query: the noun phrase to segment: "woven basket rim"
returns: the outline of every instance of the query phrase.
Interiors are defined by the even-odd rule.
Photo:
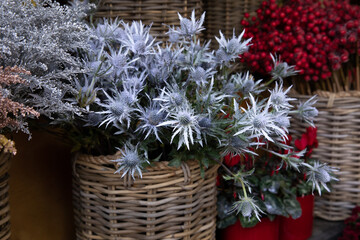
[[[360,96],[360,91],[355,90],[349,91],[333,92],[321,90],[314,91],[312,95],[302,94],[294,90],[291,90],[290,93],[301,97],[307,97],[317,95],[318,97],[325,98],[339,98],[350,97],[359,98]]]
[[[81,161],[93,163],[106,164],[111,164],[113,160],[121,156],[120,150],[114,154],[104,155],[100,155],[96,156],[96,155],[87,154],[79,153],[75,155],[75,161]],[[168,166],[168,165],[170,161],[158,161],[156,162],[152,162],[150,166],[148,167],[155,166],[161,166],[165,165],[169,168],[173,168],[178,169],[178,167],[170,166]],[[199,164],[199,161],[195,159],[190,159],[183,162],[191,166]]]

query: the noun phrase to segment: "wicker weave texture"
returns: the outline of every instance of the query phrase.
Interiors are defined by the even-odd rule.
[[[240,23],[244,16],[244,13],[255,14],[256,9],[259,9],[260,5],[263,0],[204,0],[204,8],[206,12],[206,17],[205,24],[206,32],[205,37],[209,40],[213,40],[215,36],[219,36],[219,29],[227,38],[232,37],[234,28],[236,34],[240,34],[243,29]]]
[[[316,106],[319,111],[318,117],[315,123],[317,128],[319,147],[313,151],[313,158],[327,163],[331,166],[339,169],[336,175],[339,181],[333,183],[331,193],[326,193],[321,196],[316,198],[314,215],[322,218],[333,221],[343,220],[350,216],[351,210],[355,205],[360,203],[360,92],[349,92],[336,94],[327,92],[317,92],[319,97]],[[298,121],[292,121],[291,129],[296,136],[300,137],[305,130],[307,125]],[[302,101],[306,101],[311,96],[299,95],[294,96]]]
[[[6,240],[10,239],[11,232],[10,231],[10,217],[9,196],[9,186],[8,182],[9,176],[8,172],[10,165],[10,159],[11,155],[9,154],[0,152],[0,239],[2,240]]]
[[[184,17],[190,17],[193,9],[194,9],[197,17],[201,16],[203,9],[203,5],[202,0],[173,0],[169,1],[157,0],[135,0],[131,1],[121,0],[101,0],[96,12],[95,17],[117,18],[122,19],[127,22],[142,20],[143,23],[147,25],[152,24],[151,32],[153,36],[156,36],[158,40],[164,41],[168,38],[165,33],[169,30],[167,26],[179,26],[179,18],[177,13],[180,13]]]
[[[143,171],[143,179],[121,178],[120,174],[114,174],[115,168],[111,163],[115,156],[103,157],[94,157],[86,155],[81,155],[74,161],[74,186],[73,190],[76,231],[77,239],[82,240],[104,239],[111,240],[120,239],[124,240],[131,239],[153,240],[162,239],[215,239],[216,221],[216,185],[217,165],[206,170],[205,178],[201,178],[199,164],[195,161],[189,161],[180,168],[169,167],[166,162],[159,162]]]

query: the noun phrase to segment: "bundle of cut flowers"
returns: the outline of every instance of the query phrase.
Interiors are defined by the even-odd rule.
[[[12,100],[13,97],[11,92],[10,87],[14,85],[26,85],[26,81],[19,74],[30,74],[29,72],[16,66],[12,67],[7,66],[7,67],[0,66],[0,131],[3,132],[6,130],[15,130],[19,129],[25,132],[28,132],[26,118],[29,117],[38,117],[39,113],[34,110],[33,108]]]
[[[348,0],[337,1],[333,0],[322,1],[318,0],[290,0],[282,4],[276,4],[276,0],[268,0],[263,2],[256,15],[251,17],[247,13],[241,22],[246,30],[245,37],[253,37],[253,45],[249,52],[245,54],[241,60],[254,71],[264,74],[271,72],[272,66],[272,60],[268,52],[281,57],[288,64],[295,65],[295,69],[300,73],[294,84],[297,91],[309,94],[316,90],[323,90],[333,92],[356,90],[360,90],[359,46],[360,40],[360,6],[350,4]]]
[[[83,60],[87,68],[86,74],[80,75],[74,86],[78,91],[71,102],[82,109],[83,114],[65,124],[76,149],[84,153],[93,154],[112,154],[118,151],[122,154],[116,161],[120,176],[142,177],[143,171],[155,161],[168,161],[169,166],[180,166],[185,160],[198,160],[203,173],[210,164],[222,164],[221,157],[230,154],[234,156],[246,154],[256,157],[257,153],[251,149],[265,149],[272,145],[288,149],[283,143],[287,138],[290,116],[297,116],[311,124],[318,111],[312,106],[315,102],[314,98],[299,104],[296,110],[291,104],[292,99],[287,96],[288,90],[278,83],[274,90],[268,91],[267,83],[257,80],[249,73],[232,73],[233,65],[238,57],[248,51],[250,40],[243,40],[244,31],[240,36],[235,36],[226,40],[222,33],[216,38],[220,48],[213,52],[209,48],[209,42],[200,42],[198,35],[203,29],[204,14],[197,20],[194,11],[189,19],[179,15],[180,27],[169,26],[169,41],[160,43],[149,34],[150,26],[145,26],[140,22],[125,23],[119,20],[105,20],[91,26],[90,50],[82,51]],[[246,208],[247,212],[241,211],[245,216],[259,216],[259,207],[250,192],[250,187],[246,179],[250,174],[239,169],[236,173],[228,173],[242,185],[244,193],[234,207],[239,210]],[[284,66],[289,73],[293,69],[285,63],[275,61],[272,82],[281,78]],[[291,166],[293,159],[285,154],[281,156],[283,162]]]
[[[311,127],[307,127],[306,133],[302,134],[301,138],[293,140],[290,134],[283,143],[287,148],[273,146],[260,153],[261,157],[255,158],[251,155],[245,153],[243,157],[226,155],[224,158],[224,167],[220,169],[217,183],[218,187],[218,219],[217,224],[218,228],[225,228],[233,224],[239,219],[242,227],[253,227],[261,220],[255,216],[257,215],[247,216],[246,212],[248,211],[246,204],[241,209],[242,214],[237,215],[234,207],[236,206],[238,197],[244,194],[240,185],[234,178],[228,177],[228,172],[244,171],[252,174],[245,179],[251,188],[251,194],[258,204],[260,211],[264,213],[272,220],[277,216],[291,217],[295,219],[299,218],[303,212],[297,197],[313,194],[315,190],[320,195],[324,190],[330,191],[328,184],[333,180],[337,180],[332,173],[337,170],[311,158],[311,154],[314,148],[318,145],[316,137],[317,128]],[[283,158],[288,158],[288,161],[284,161]],[[224,175],[223,179],[220,175]]]
[[[4,68],[0,65],[0,132],[4,133],[5,132],[16,130],[21,130],[24,132],[28,133],[28,131],[26,119],[30,117],[30,118],[39,117],[39,113],[34,110],[33,108],[12,100],[12,96],[9,87],[16,84],[18,85],[25,84],[25,80],[21,78],[20,74],[28,74],[30,73],[16,66],[12,67],[8,66]],[[14,142],[8,139],[2,134],[0,134],[0,153],[9,153],[13,155],[17,154]]]
[[[49,0],[2,0],[0,4],[0,66],[5,72],[17,66],[27,72],[25,73],[19,72],[24,84],[16,83],[7,86],[6,96],[13,101],[32,107],[42,115],[54,120],[55,117],[59,119],[66,119],[75,114],[80,114],[81,110],[66,99],[77,92],[72,84],[76,75],[83,71],[83,63],[76,55],[77,49],[86,47],[89,39],[89,33],[87,25],[83,19],[92,6],[86,3],[76,2],[71,6],[61,6],[57,2]]]
[[[358,240],[360,237],[360,206],[356,206],[352,211],[352,213],[350,217],[345,220],[345,227],[343,231],[343,235],[337,239],[340,240]]]

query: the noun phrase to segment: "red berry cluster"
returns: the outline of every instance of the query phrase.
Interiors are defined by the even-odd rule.
[[[340,240],[353,240],[360,239],[360,206],[356,206],[352,211],[352,213],[350,217],[345,220],[345,227],[343,231],[343,235],[337,239]]]
[[[281,6],[277,5],[275,0],[269,0],[263,2],[260,8],[256,12],[258,15],[251,17],[247,13],[241,23],[245,29],[245,38],[253,38],[249,52],[244,54],[241,60],[247,64],[253,71],[265,74],[271,71],[273,64],[269,52],[275,54],[280,55],[282,60],[296,67],[307,81],[311,80],[316,81],[330,77],[332,71],[340,69],[343,63],[349,61],[350,54],[353,54],[359,51],[360,35],[360,6],[351,5],[347,0],[328,0],[324,1],[314,0],[290,0]]]

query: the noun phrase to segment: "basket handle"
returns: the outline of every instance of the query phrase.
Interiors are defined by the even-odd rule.
[[[186,184],[190,183],[191,178],[191,174],[190,169],[187,163],[183,162],[182,161],[181,166],[183,170],[184,176],[184,184]]]

